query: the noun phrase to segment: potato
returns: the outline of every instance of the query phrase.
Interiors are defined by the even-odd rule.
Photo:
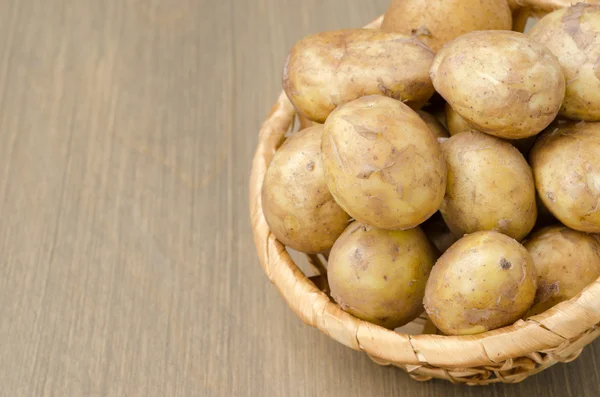
[[[446,111],[446,118],[449,132],[451,136],[462,132],[466,132],[477,129],[472,127],[457,113],[446,103],[445,113]],[[536,135],[521,139],[503,139],[507,142],[514,146],[524,155],[528,154],[535,141]]]
[[[402,231],[388,231],[374,228],[354,222],[344,232],[336,242],[330,254],[328,265],[328,278],[332,298],[346,311],[361,319],[389,328],[396,328],[413,320],[423,312],[422,301],[426,282],[435,260],[435,251],[419,228]]]
[[[559,303],[574,297],[586,287],[600,277],[600,242],[597,237],[570,229],[561,225],[546,228],[538,231],[530,236],[524,245],[532,256],[537,277],[537,292],[535,302],[529,313],[531,315],[539,314]]]
[[[559,114],[575,120],[600,121],[600,6],[580,3],[574,6],[552,12],[540,20],[529,32],[530,38],[548,47],[553,54],[558,58],[567,81],[565,98]]]
[[[445,108],[446,116],[446,122],[449,132],[451,136],[458,134],[462,132],[467,132],[474,129],[473,127],[469,125],[465,119],[461,117],[458,113],[454,111],[452,107],[446,102]]]
[[[366,96],[337,108],[326,121],[322,144],[322,156],[327,184],[337,203],[359,222],[384,229],[407,229],[417,226],[437,211],[444,194],[446,182],[446,166],[436,139],[419,115],[401,102],[384,96]]]
[[[324,126],[316,126],[301,131],[288,138],[275,154],[268,168],[262,188],[262,204],[265,217],[271,231],[280,242],[296,250],[308,253],[317,253],[327,251],[332,247],[335,241],[348,225],[349,217],[335,202],[326,185],[321,158],[320,145]]]
[[[533,303],[536,292],[536,284],[533,260],[525,248],[512,238],[496,232],[485,231],[467,235],[450,247],[437,261],[428,280],[425,291],[424,306],[431,320],[442,332],[452,335],[474,334],[511,324],[524,315]]]
[[[388,33],[365,29],[350,29],[315,34],[302,39],[294,46],[285,63],[283,75],[283,86],[286,94],[299,112],[313,121],[323,123],[329,115],[337,106],[366,95],[381,95],[401,100],[417,110],[433,95],[434,90],[428,74],[434,55],[431,51],[416,39],[396,33]]]
[[[427,125],[429,129],[434,135],[437,138],[448,138],[449,136],[448,132],[444,126],[436,119],[436,117],[431,114],[421,110],[417,112],[421,118]]]
[[[525,138],[537,134],[550,124],[557,114],[564,98],[565,90],[565,81],[559,62],[546,47],[533,41],[523,34],[509,31],[481,31],[469,33],[447,44],[437,55],[433,63],[430,73],[435,88],[456,112],[477,130],[503,138],[512,139]]]
[[[393,0],[384,15],[382,30],[392,32],[396,32],[417,37],[436,52],[440,50],[444,44],[468,32],[479,30],[510,30],[512,26],[512,15],[506,0],[447,0],[443,1],[421,0]]]
[[[487,230],[492,230],[500,232],[519,240],[523,238],[532,230],[537,218],[535,188],[532,172],[524,157],[511,145],[497,138],[475,131],[471,131],[455,135],[441,145],[448,168],[448,181],[445,196],[440,209],[446,223],[455,236],[460,237],[466,233]]]
[[[576,230],[593,233],[600,233],[600,123],[569,122],[554,124],[543,134],[537,140],[530,154],[530,161],[533,171],[537,190],[541,199],[553,215],[565,225]]]

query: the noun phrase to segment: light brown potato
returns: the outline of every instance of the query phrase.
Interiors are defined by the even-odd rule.
[[[450,105],[446,104],[445,110],[447,123],[450,134],[452,136],[462,132],[467,132],[476,129],[468,124],[465,119],[461,117],[458,113],[454,111]],[[536,139],[536,135],[530,137],[519,139],[502,139],[505,141],[516,147],[522,154],[527,155],[531,149]]]
[[[324,126],[316,126],[298,132],[286,140],[273,157],[266,174],[262,190],[262,204],[265,217],[271,231],[280,242],[296,250],[308,253],[317,253],[329,250],[348,224],[350,218],[335,202],[326,185],[320,153],[320,145]]]
[[[542,229],[531,235],[524,244],[534,261],[537,278],[537,292],[534,306],[529,310],[529,315],[539,314],[561,302],[573,298],[587,286],[600,277],[600,242],[597,236],[575,231],[561,225]]]
[[[479,30],[510,30],[512,26],[512,15],[506,0],[446,0],[442,1],[420,0],[392,0],[389,7],[385,13],[382,25],[382,31],[396,32],[417,37],[436,52],[440,50],[444,44],[468,32]]]
[[[417,110],[433,95],[434,91],[428,72],[434,57],[434,53],[416,39],[396,33],[387,33],[379,31],[363,29],[350,29],[346,30],[318,33],[305,38],[296,43],[288,57],[283,71],[283,86],[286,94],[299,112],[313,121],[323,123],[331,112],[340,105],[366,95],[384,95],[400,100]]]
[[[565,98],[559,114],[575,120],[600,121],[600,6],[588,5],[580,3],[574,6],[552,12],[540,20],[529,32],[530,38],[548,47],[558,59],[567,81]]]
[[[448,129],[451,136],[458,134],[462,132],[467,132],[476,128],[469,125],[465,119],[461,117],[458,113],[454,111],[452,107],[446,102],[445,108],[446,116],[446,122]]]
[[[496,232],[478,232],[466,236],[450,247],[437,261],[428,280],[425,292],[424,305],[431,321],[445,334],[458,335],[474,334],[511,324],[523,316],[532,305],[536,294],[536,284],[533,260],[525,248],[512,238]]]
[[[565,93],[565,81],[559,62],[546,47],[533,41],[523,34],[509,31],[480,31],[468,33],[449,43],[437,54],[430,72],[434,86],[455,111],[477,130],[503,138],[512,139],[526,138],[537,134],[552,122],[560,109]]]
[[[332,298],[346,311],[361,319],[389,328],[396,328],[413,320],[423,312],[422,303],[426,281],[436,258],[435,251],[419,227],[404,231],[388,231],[369,227],[355,222],[349,226],[336,242],[330,254],[328,265],[328,278]]]
[[[497,138],[475,131],[456,134],[441,145],[448,168],[448,180],[446,193],[440,209],[445,221],[452,232],[458,237],[466,234],[484,230],[492,230],[500,232],[519,240],[523,238],[532,230],[537,216],[535,190],[532,172],[524,157],[511,145]]]
[[[427,125],[430,130],[436,138],[448,138],[449,134],[445,127],[438,121],[436,117],[431,114],[421,110],[417,112],[421,118]]]
[[[557,219],[570,228],[585,232],[600,233],[600,123],[569,123],[555,123],[543,134],[537,140],[530,154],[530,162],[533,169],[537,191],[544,204]]]
[[[437,211],[444,194],[446,182],[446,166],[436,139],[419,115],[401,102],[384,96],[366,96],[337,108],[326,121],[322,145],[322,157],[328,186],[337,203],[359,222],[384,229],[407,229],[417,226]]]

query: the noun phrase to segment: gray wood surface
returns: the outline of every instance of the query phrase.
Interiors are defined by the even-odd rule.
[[[523,396],[592,397],[600,395],[600,378],[596,361],[600,345],[591,346],[574,364],[558,366],[519,385],[478,388],[458,387],[442,382],[417,383],[400,371],[375,365],[363,354],[349,350],[299,322],[266,279],[256,259],[248,218],[247,181],[258,128],[280,90],[280,74],[284,58],[295,39],[320,30],[359,26],[383,11],[387,0],[195,0],[0,0],[0,353],[0,396],[276,396],[393,396],[412,397]]]

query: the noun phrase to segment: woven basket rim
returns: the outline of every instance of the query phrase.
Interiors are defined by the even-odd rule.
[[[283,91],[260,129],[259,140],[253,161],[250,180],[250,212],[255,244],[262,267],[270,281],[275,285],[291,309],[307,324],[317,328],[339,342],[356,350],[361,350],[382,361],[417,366],[426,364],[441,367],[464,368],[498,364],[508,360],[570,345],[569,341],[593,329],[600,321],[600,277],[572,299],[561,303],[541,314],[517,322],[513,325],[475,335],[465,336],[423,335],[409,335],[386,329],[359,319],[343,311],[310,281],[299,269],[284,247],[271,233],[264,217],[261,200],[261,190],[267,167],[285,134],[293,123],[295,110]],[[365,27],[376,28],[381,24],[382,16]]]

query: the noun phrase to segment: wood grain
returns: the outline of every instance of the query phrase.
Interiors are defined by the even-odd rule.
[[[268,283],[257,262],[248,220],[247,181],[258,128],[280,89],[280,73],[284,58],[294,41],[311,32],[360,25],[385,10],[386,0],[365,1],[219,0],[0,0],[0,357],[0,396],[341,396],[479,396],[485,390],[455,386],[443,382],[417,383],[400,371],[375,365],[364,355],[341,346],[315,330],[302,325]],[[572,364],[558,366],[519,385],[489,387],[485,392],[493,396],[555,396],[590,397],[600,395],[600,369],[596,362],[600,347],[597,342]]]

